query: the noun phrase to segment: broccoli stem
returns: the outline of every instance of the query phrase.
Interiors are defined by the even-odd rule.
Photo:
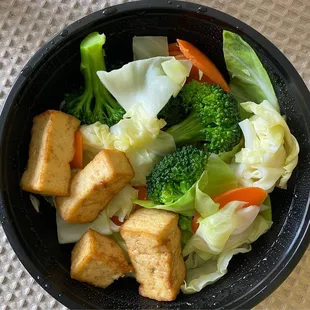
[[[199,117],[195,111],[194,109],[187,118],[180,123],[171,127],[170,128],[166,130],[166,132],[172,135],[177,145],[181,145],[190,142],[195,142],[200,141],[204,139],[204,134],[202,131],[205,127],[202,123]]]
[[[64,111],[75,116],[83,122],[81,123],[91,124],[99,121],[104,124],[111,126],[118,122],[123,116],[125,112],[115,99],[104,86],[97,75],[97,71],[106,71],[106,68],[104,58],[104,51],[102,47],[106,39],[104,34],[99,34],[98,32],[94,32],[89,35],[81,42],[80,46],[81,62],[80,69],[84,77],[84,90],[83,94],[77,97],[73,97],[73,95],[68,95],[64,107]]]
[[[103,123],[105,123],[107,116],[104,105],[105,104],[104,87],[100,81],[97,75],[97,71],[105,70],[105,64],[104,62],[102,46],[105,42],[105,35],[98,35],[98,33],[92,33],[82,41],[80,48],[81,54],[82,66],[87,68],[87,73],[89,72],[85,78],[85,86],[86,90],[89,83],[93,89],[93,93],[95,97],[95,104],[93,112],[93,116],[91,122],[94,122],[96,119]]]

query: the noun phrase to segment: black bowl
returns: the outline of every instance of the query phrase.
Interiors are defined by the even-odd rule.
[[[41,286],[62,303],[71,308],[200,308],[220,309],[243,308],[251,308],[272,292],[287,277],[299,260],[307,247],[310,235],[309,224],[310,157],[309,130],[310,111],[307,105],[310,101],[310,95],[301,78],[291,64],[277,48],[259,33],[237,19],[213,9],[189,3],[153,0],[129,3],[109,8],[90,15],[69,26],[40,49],[31,59],[22,71],[9,94],[1,116],[0,129],[0,167],[1,171],[0,184],[1,193],[0,218],[11,245],[26,268]],[[138,293],[138,285],[134,279],[121,279],[106,289],[100,289],[70,279],[69,271],[71,246],[59,245],[57,240],[55,218],[55,210],[41,199],[40,214],[35,211],[30,202],[28,193],[22,192],[19,185],[21,175],[27,163],[29,141],[33,117],[49,108],[58,108],[65,92],[79,86],[81,78],[79,71],[79,44],[86,35],[93,31],[104,32],[107,36],[106,50],[108,57],[108,63],[116,67],[132,59],[131,38],[135,35],[166,35],[172,42],[177,38],[188,40],[207,53],[227,77],[222,50],[222,29],[228,29],[241,35],[255,49],[270,75],[283,112],[287,115],[288,124],[299,141],[301,149],[298,167],[289,183],[288,190],[276,190],[272,195],[274,226],[254,244],[252,252],[234,257],[230,264],[228,274],[219,281],[194,295],[186,295],[180,294],[175,302],[159,302],[141,297]]]

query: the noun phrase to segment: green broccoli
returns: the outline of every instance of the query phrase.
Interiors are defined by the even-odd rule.
[[[182,231],[190,231],[191,233],[192,229],[192,217],[188,217],[183,215],[179,215],[179,223],[178,221],[179,226]]]
[[[192,217],[188,217],[183,215],[179,215],[179,219],[178,223],[181,230],[181,244],[183,249],[185,245],[193,235],[192,230],[192,222],[193,218]]]
[[[124,110],[112,96],[100,81],[97,75],[97,71],[106,71],[106,68],[104,60],[104,51],[102,47],[105,42],[105,35],[97,32],[93,32],[86,37],[80,44],[81,62],[80,69],[84,77],[84,91],[80,94],[65,94],[65,103],[62,109],[63,111],[76,117],[84,124],[91,124],[97,121],[111,126],[118,122],[123,116],[125,112]]]
[[[208,156],[204,150],[193,146],[184,146],[179,148],[174,152],[164,157],[152,170],[147,179],[147,197],[155,203],[160,204],[169,204],[175,202],[186,193],[199,178],[205,169],[205,164],[206,166]]]
[[[191,110],[191,107],[186,102],[182,100],[180,96],[176,96],[178,97],[172,97],[159,113],[158,116],[159,119],[162,118],[166,121],[167,125],[166,123],[165,129],[177,124],[184,120],[189,114]]]
[[[240,120],[237,101],[230,94],[225,92],[220,86],[192,81],[184,87],[179,95],[181,100],[192,106],[191,112],[187,118],[181,122],[169,128],[167,132],[173,136],[177,145],[181,145],[200,141],[205,143],[208,151],[216,154],[229,151],[241,141],[242,133],[238,124]]]

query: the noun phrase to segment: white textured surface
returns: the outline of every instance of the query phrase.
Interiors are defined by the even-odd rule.
[[[0,0],[0,110],[16,76],[25,63],[38,48],[54,34],[75,20],[85,15],[108,6],[124,2],[115,0],[108,1],[84,0]],[[310,89],[310,0],[201,0],[196,2],[207,5],[231,14],[249,24],[266,36],[281,49],[294,65]],[[66,309],[41,288],[28,273],[20,263],[10,246],[0,226],[0,310],[39,309]],[[269,297],[256,308],[261,309],[310,309],[310,249],[308,251],[288,279]]]

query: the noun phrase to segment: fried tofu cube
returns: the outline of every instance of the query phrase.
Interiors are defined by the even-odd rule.
[[[116,241],[91,229],[83,235],[81,239],[77,242],[72,251],[71,262],[71,276],[72,278],[82,282],[86,282],[95,286],[105,288],[128,272],[132,271],[132,267],[128,263],[122,250]]]
[[[33,122],[31,140],[29,150],[29,158],[27,168],[23,174],[21,181],[21,188],[26,191],[43,195],[61,196],[65,196],[69,195],[69,189],[71,174],[70,163],[74,156],[74,136],[80,124],[79,120],[72,116],[59,111],[51,110],[45,112],[33,118]]]
[[[137,281],[140,283],[139,292],[142,296],[161,301],[170,301],[175,299],[185,279],[186,272],[185,265],[181,252],[181,233],[178,224],[178,215],[174,213],[162,210],[150,209],[141,208],[132,214],[126,222],[121,226],[121,235],[125,241],[128,251],[130,259],[135,270]]]
[[[99,152],[91,162],[82,170],[77,173],[72,179],[70,187],[70,195],[67,197],[56,197],[56,206],[62,218],[66,221],[74,223],[86,223],[94,221],[102,210],[106,207],[116,194],[120,192],[130,181],[134,176],[134,172],[131,165],[126,157],[125,153],[115,150],[107,149]]]

